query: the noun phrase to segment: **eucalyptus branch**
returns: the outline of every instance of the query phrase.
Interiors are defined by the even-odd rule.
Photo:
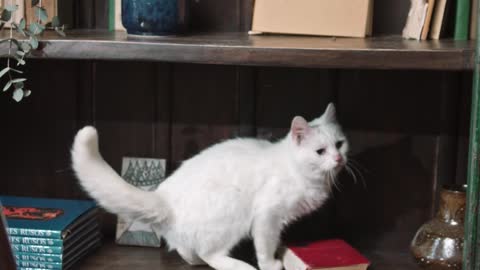
[[[0,21],[0,29],[3,29],[6,24],[10,24],[9,33],[9,38],[0,40],[0,44],[8,41],[8,55],[3,56],[7,58],[7,66],[0,71],[0,78],[7,75],[9,79],[3,88],[3,92],[8,91],[13,85],[13,99],[18,102],[30,95],[31,91],[25,88],[26,78],[16,77],[12,73],[23,74],[23,71],[12,67],[11,60],[17,60],[17,66],[22,66],[26,64],[26,59],[32,51],[38,49],[39,45],[39,41],[38,37],[44,32],[48,25],[60,35],[65,37],[64,26],[60,24],[58,17],[53,17],[51,22],[48,22],[48,17],[47,10],[43,7],[42,0],[31,0],[31,6],[34,10],[33,14],[37,18],[33,20],[27,28],[25,17],[18,22],[13,21],[13,14],[18,11],[18,6],[13,4],[13,0],[11,0],[9,5],[7,5],[1,10]],[[18,40],[14,35],[14,30],[25,38],[24,40]]]

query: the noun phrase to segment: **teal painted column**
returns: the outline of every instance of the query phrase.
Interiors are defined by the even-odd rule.
[[[480,86],[480,26],[477,26],[477,37],[475,49],[473,82],[472,97],[471,112],[469,157],[468,162],[468,177],[467,182],[468,186],[467,193],[467,204],[465,226],[464,259],[463,270],[476,270],[480,269],[480,238],[477,234],[479,231],[479,194],[480,190],[479,183],[479,165],[480,143]],[[478,18],[480,11],[480,5],[476,12]],[[480,20],[478,20],[476,25],[480,25]]]

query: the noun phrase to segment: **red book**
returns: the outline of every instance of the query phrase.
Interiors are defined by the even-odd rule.
[[[283,257],[283,262],[285,270],[315,270],[319,269],[326,270],[364,270],[368,268],[370,262],[355,249],[343,240],[335,239],[333,240],[324,240],[311,243],[304,245],[294,245],[288,246]]]

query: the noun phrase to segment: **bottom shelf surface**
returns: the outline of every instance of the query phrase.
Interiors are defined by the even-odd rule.
[[[153,248],[131,247],[117,245],[112,241],[107,240],[101,247],[91,254],[85,259],[76,265],[75,269],[88,270],[104,270],[108,269],[125,270],[151,270],[155,269],[170,270],[176,269],[187,270],[204,270],[213,269],[206,266],[191,266],[182,260],[176,252],[168,252],[165,247],[159,248]],[[369,270],[416,270],[420,269],[415,263],[408,251],[402,252],[374,251],[362,250],[362,252],[372,263]]]

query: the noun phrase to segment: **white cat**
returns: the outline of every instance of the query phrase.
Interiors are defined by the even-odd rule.
[[[282,263],[274,257],[280,241],[280,234],[285,225],[320,207],[327,198],[336,175],[347,162],[348,142],[337,121],[333,104],[329,104],[323,115],[309,123],[299,115],[292,120],[290,133],[283,139],[274,143],[257,139],[233,139],[212,146],[186,161],[153,192],[142,191],[126,183],[102,158],[98,149],[98,137],[94,127],[84,127],[76,136],[72,151],[73,167],[84,189],[105,209],[130,220],[141,219],[151,222],[167,241],[170,248],[176,250],[190,265],[207,264],[218,270],[255,270],[248,264],[229,257],[229,251],[243,238],[252,237],[255,244],[260,270],[282,270]]]

